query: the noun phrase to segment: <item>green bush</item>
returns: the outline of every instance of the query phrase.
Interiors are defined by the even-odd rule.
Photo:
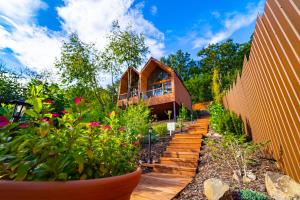
[[[153,133],[158,136],[161,137],[166,135],[168,131],[167,128],[167,124],[165,123],[159,123],[161,124],[157,124],[153,126],[152,125],[153,131]]]
[[[212,129],[218,132],[223,134],[226,133],[232,133],[236,135],[242,135],[245,133],[243,123],[238,117],[236,114],[230,111],[225,109],[221,104],[215,103],[209,106],[209,111],[211,115],[211,125]]]
[[[240,191],[241,200],[266,200],[268,199],[267,196],[259,192],[253,191],[248,189],[244,189]]]
[[[135,105],[131,105],[123,112],[122,121],[127,130],[128,131],[133,133],[131,134],[136,134],[145,135],[147,134],[150,127],[150,114],[151,112],[148,106],[147,106],[142,102],[138,103],[140,104]]]
[[[136,169],[136,158],[140,145],[139,139],[138,135],[134,135],[131,130],[121,124],[120,116],[114,111],[106,115],[105,119],[100,119],[97,115],[98,111],[94,109],[94,105],[79,96],[74,99],[67,99],[69,107],[65,107],[64,112],[56,113],[55,101],[49,100],[49,96],[42,94],[43,86],[31,87],[31,97],[26,102],[33,105],[33,107],[25,110],[27,116],[26,121],[11,122],[8,118],[9,108],[2,108],[0,118],[0,179],[6,179],[20,181],[59,181],[100,178],[126,174]]]

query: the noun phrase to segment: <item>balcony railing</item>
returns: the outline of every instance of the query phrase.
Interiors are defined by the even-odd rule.
[[[162,87],[153,89],[151,90],[145,91],[147,92],[141,92],[139,95],[137,91],[132,91],[129,96],[129,98],[138,96],[142,99],[148,99],[152,97],[158,96],[162,96],[163,95],[172,93],[172,86],[171,82],[167,82],[162,84]],[[127,93],[124,93],[119,95],[119,100],[122,100],[127,99]]]
[[[119,96],[119,100],[123,100],[127,99],[127,95],[129,95],[126,93],[121,94]],[[130,93],[129,96],[129,98],[134,97],[135,97],[139,96],[137,91],[134,91]]]

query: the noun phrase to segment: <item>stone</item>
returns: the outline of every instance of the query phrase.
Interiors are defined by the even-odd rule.
[[[235,169],[232,177],[232,178],[238,182],[240,182],[238,173]]]
[[[256,176],[253,172],[249,171],[248,171],[246,175],[250,180],[251,178],[251,181],[256,180]]]
[[[244,175],[242,179],[243,183],[248,183],[252,181],[252,180],[245,175]]]
[[[219,200],[224,194],[226,192],[229,190],[229,185],[223,182],[222,181],[222,180],[215,178],[211,178],[204,181],[204,193],[208,200]]]
[[[269,195],[276,200],[300,200],[300,184],[293,180],[291,177],[277,173],[271,172],[267,172],[265,175],[265,181],[266,189]]]

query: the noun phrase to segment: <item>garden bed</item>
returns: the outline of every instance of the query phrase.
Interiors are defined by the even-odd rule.
[[[256,175],[256,180],[249,183],[245,183],[241,182],[239,183],[233,179],[233,175],[232,171],[224,160],[215,160],[208,154],[211,150],[210,147],[203,145],[202,149],[201,154],[200,162],[198,166],[198,172],[193,180],[182,192],[178,194],[175,200],[184,200],[188,199],[193,200],[207,199],[203,193],[203,182],[210,178],[216,178],[220,179],[226,183],[230,185],[230,191],[237,193],[241,189],[250,189],[256,191],[261,192],[267,195],[265,185],[264,176],[267,171],[279,172],[279,170],[276,166],[273,160],[266,159],[262,152],[255,155],[255,160],[258,162],[254,165],[249,165],[249,169]],[[208,137],[213,138],[220,142],[219,135],[210,130]],[[234,164],[234,160],[227,160],[233,164]],[[239,199],[238,195],[233,199]]]
[[[157,141],[151,144],[151,154],[153,162],[157,162],[162,154],[165,150],[171,140],[171,136],[167,135],[166,136],[157,138]],[[149,150],[148,149],[148,145],[147,143],[143,143],[138,155],[138,161],[143,163],[148,161]]]

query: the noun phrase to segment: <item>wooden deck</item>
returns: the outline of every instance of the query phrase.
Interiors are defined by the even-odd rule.
[[[173,198],[191,182],[193,177],[195,176],[199,160],[202,136],[207,134],[208,130],[209,118],[204,118],[196,121],[196,123],[190,126],[186,133],[175,134],[170,143],[161,157],[159,163],[149,164],[143,164],[145,166],[153,169],[153,172],[143,174],[140,183],[134,191],[131,197],[131,200],[168,200]]]

